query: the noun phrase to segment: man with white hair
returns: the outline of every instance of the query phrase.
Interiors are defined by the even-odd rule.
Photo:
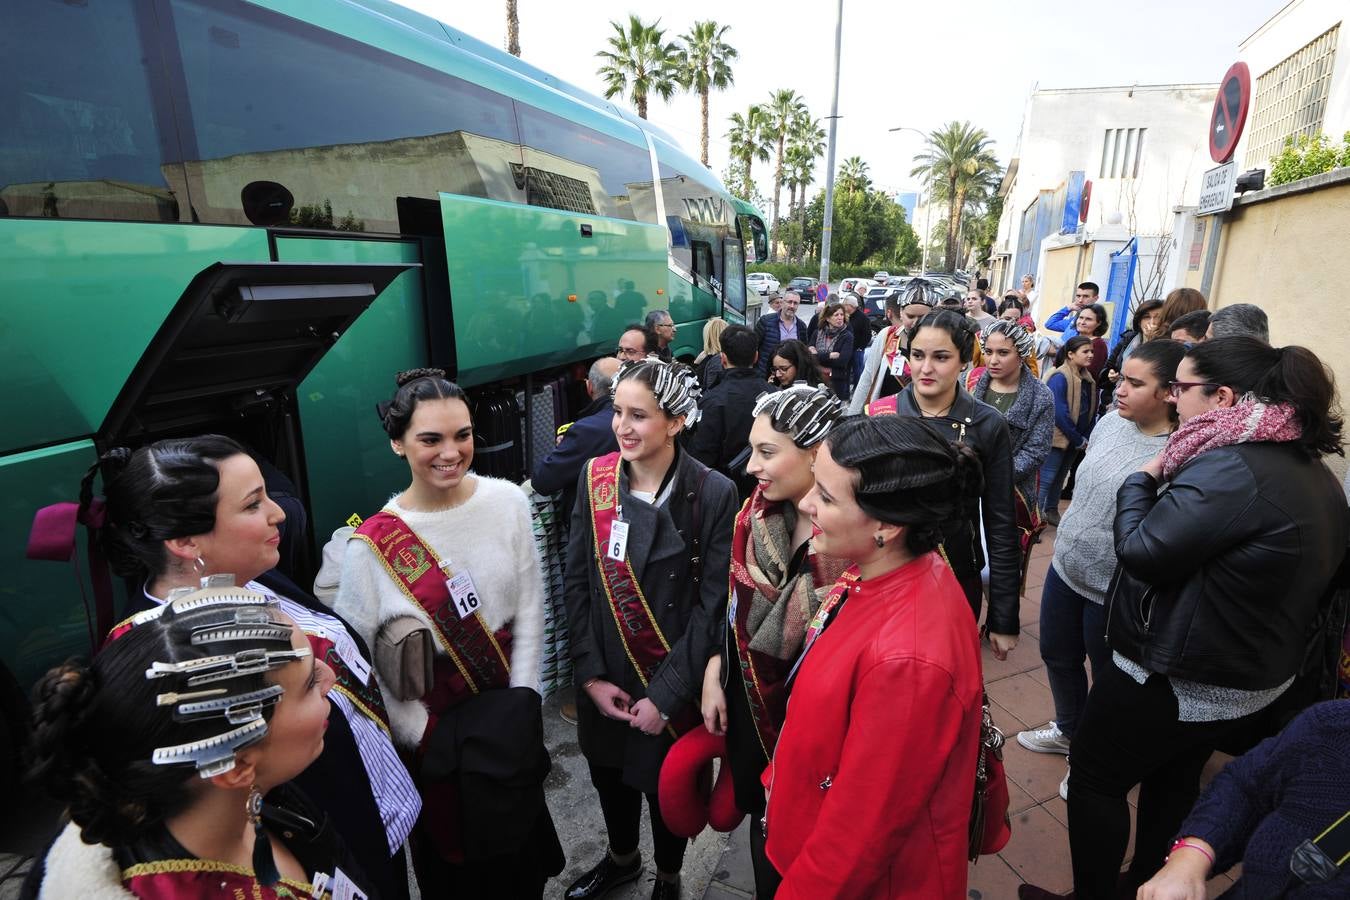
[[[873,332],[870,321],[857,294],[845,291],[840,298],[847,317],[847,326],[853,334],[853,351],[850,369],[850,392],[855,388],[864,367],[865,352],[873,337]]]
[[[579,475],[588,460],[618,450],[617,442],[611,426],[613,418],[611,392],[612,381],[622,363],[614,357],[602,357],[591,364],[585,388],[592,401],[581,411],[576,421],[559,429],[558,444],[537,464],[532,480],[533,487],[540,494],[562,493],[563,522],[570,522]]]

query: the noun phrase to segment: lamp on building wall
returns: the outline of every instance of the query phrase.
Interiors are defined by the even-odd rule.
[[[1237,177],[1235,184],[1235,192],[1240,195],[1250,190],[1259,191],[1264,189],[1265,169],[1256,168],[1248,171]]]

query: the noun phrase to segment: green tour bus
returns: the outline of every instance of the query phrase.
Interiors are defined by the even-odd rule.
[[[513,443],[521,455],[490,473],[522,476],[548,436],[535,420],[567,420],[586,361],[613,351],[622,328],[654,309],[668,309],[679,327],[675,353],[694,354],[710,316],[745,321],[745,264],[768,255],[764,218],[650,123],[426,16],[380,0],[0,0],[0,373],[0,497],[5,511],[0,529],[0,771],[15,772],[12,753],[25,713],[23,693],[46,668],[98,641],[81,532],[72,562],[27,559],[26,546],[36,509],[76,499],[80,479],[104,448],[214,430],[238,436],[291,481],[307,524],[306,553],[352,514],[372,512],[407,479],[373,413],[400,369],[442,366],[474,396],[482,462]]]

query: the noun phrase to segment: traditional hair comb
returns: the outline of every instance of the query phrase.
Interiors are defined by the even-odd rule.
[[[152,755],[152,763],[159,765],[177,765],[194,764],[201,778],[209,778],[232,770],[236,766],[235,752],[260,740],[267,734],[267,722],[260,717],[237,728],[219,735],[188,743],[155,749]]]

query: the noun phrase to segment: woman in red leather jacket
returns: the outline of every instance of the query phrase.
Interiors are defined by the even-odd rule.
[[[971,449],[949,442],[932,424],[914,417],[888,417],[843,420],[828,436],[815,461],[816,484],[801,506],[813,521],[815,551],[854,562],[823,603],[807,630],[803,654],[790,678],[790,699],[772,763],[766,773],[765,853],[782,877],[777,898],[964,898],[967,890],[967,831],[973,795],[982,707],[982,679],[976,623],[960,585],[939,553],[940,523],[955,517],[980,486],[979,461]]]

